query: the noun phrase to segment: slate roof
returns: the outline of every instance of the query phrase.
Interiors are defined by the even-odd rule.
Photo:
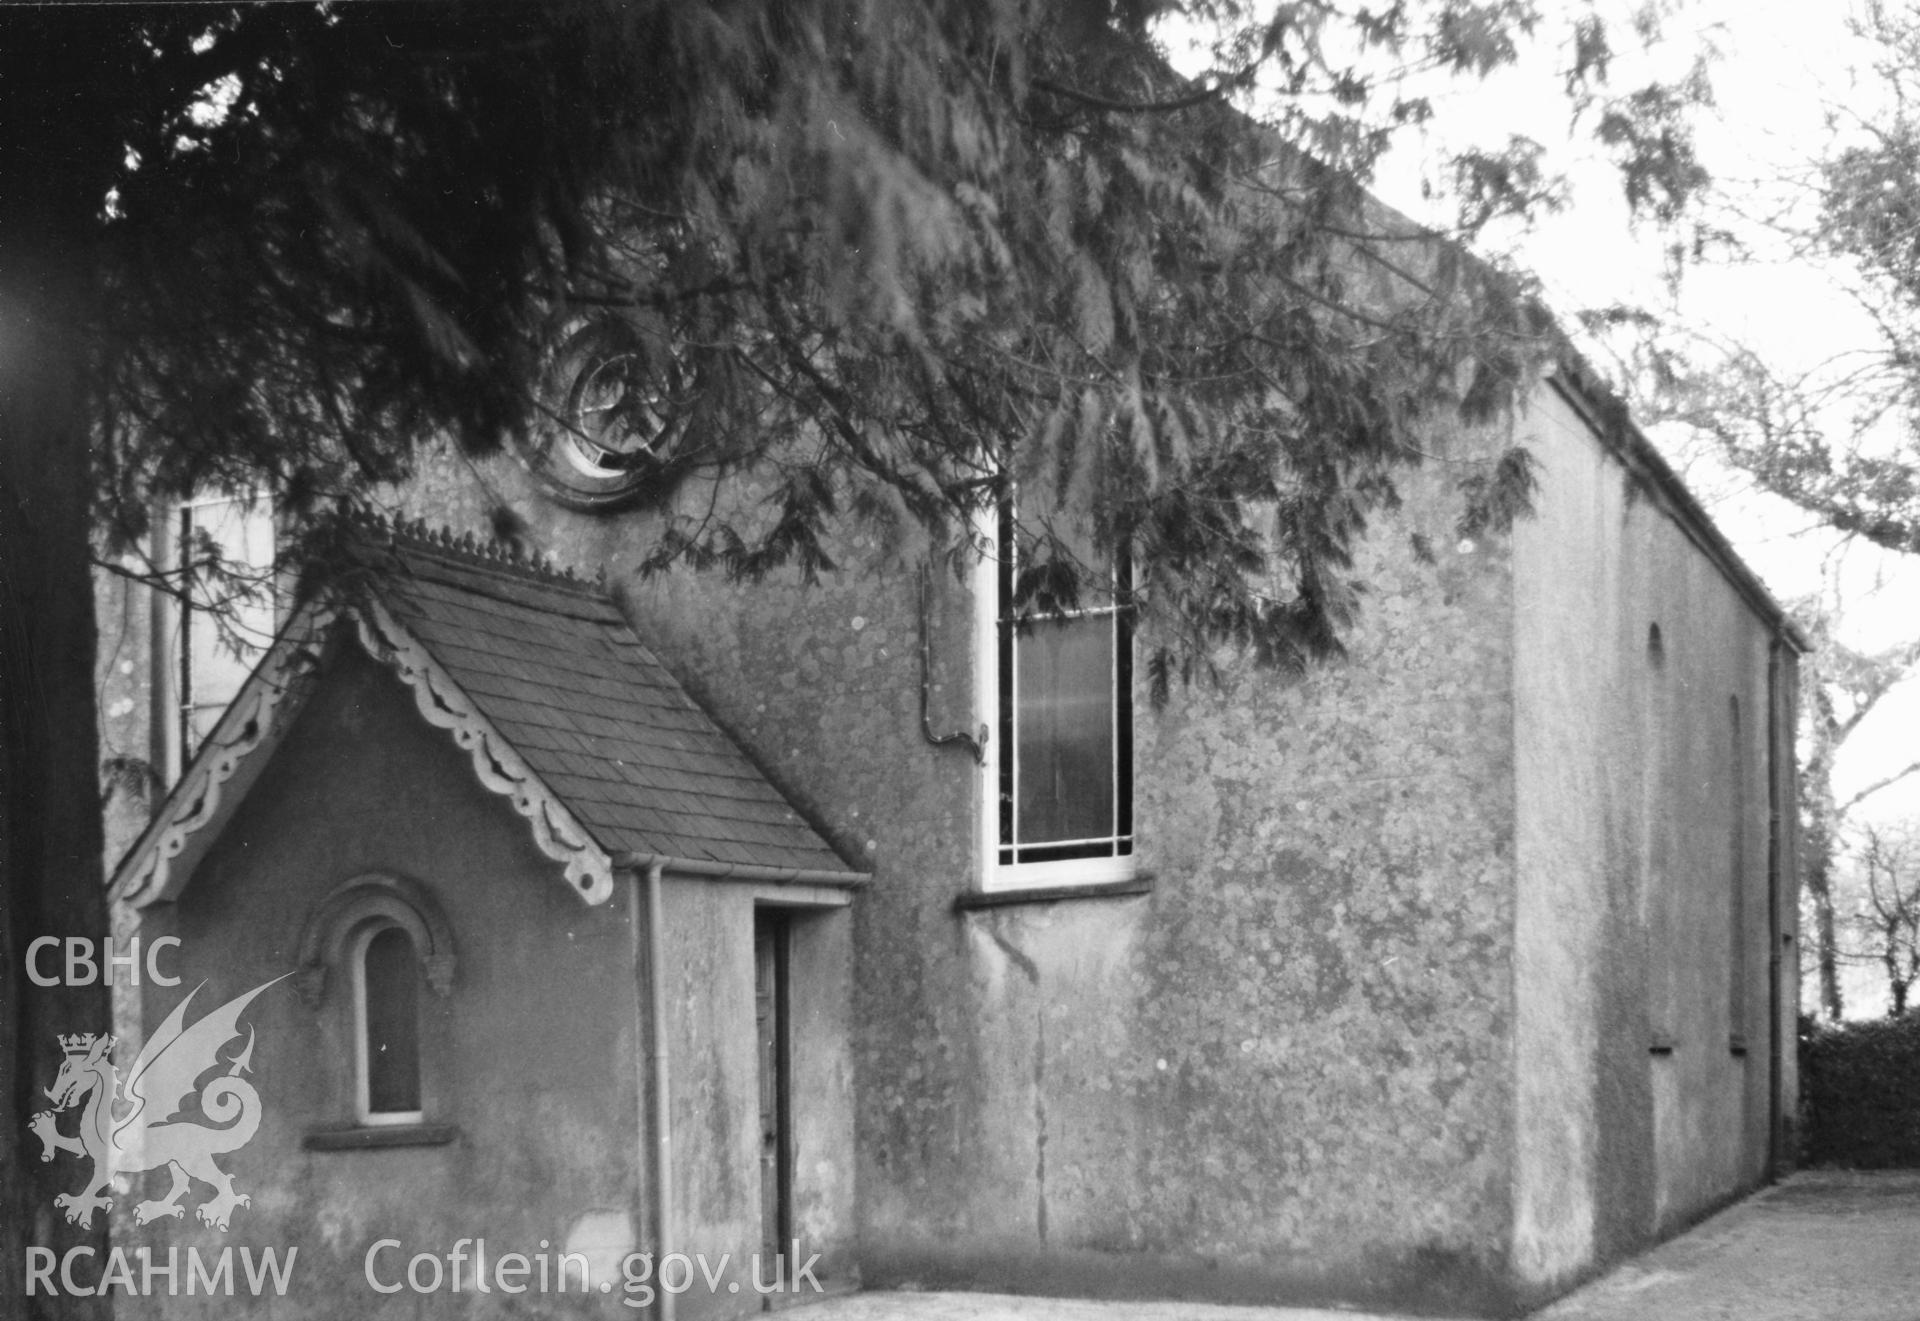
[[[608,854],[633,853],[701,863],[854,873],[660,663],[603,591],[577,580],[407,536],[395,536],[383,550],[372,588],[397,622],[431,653],[486,718]]]

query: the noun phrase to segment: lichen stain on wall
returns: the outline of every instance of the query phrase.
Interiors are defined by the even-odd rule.
[[[1364,543],[1359,567],[1371,584],[1346,660],[1297,676],[1252,671],[1229,657],[1222,686],[1178,689],[1159,713],[1138,693],[1136,814],[1150,896],[954,914],[951,900],[974,885],[978,769],[963,749],[929,747],[920,733],[917,578],[856,540],[844,548],[849,569],[807,589],[784,579],[749,588],[694,574],[630,575],[642,529],[519,504],[542,546],[564,562],[609,565],[643,637],[876,883],[856,907],[854,1011],[862,1238],[874,1260],[963,1263],[1000,1250],[1150,1254],[1201,1267],[1309,1275],[1455,1269],[1497,1276],[1505,1240],[1512,792],[1508,569],[1503,541],[1456,544],[1451,470],[1410,474],[1405,508]],[[972,603],[964,584],[936,575],[932,592],[933,722],[938,730],[971,727]],[[1408,544],[1415,530],[1440,550],[1426,563]]]
[[[1239,672],[1221,693],[1188,693],[1168,715],[1147,722],[1142,740],[1143,831],[1158,880],[1136,1009],[1158,1076],[1141,1094],[1157,1118],[1142,1185],[1187,1195],[1160,1199],[1151,1240],[1226,1259],[1279,1254],[1352,1255],[1355,1245],[1452,1252],[1494,1263],[1502,1251],[1511,807],[1507,674],[1502,642],[1504,566],[1497,552],[1479,549],[1424,571],[1382,547],[1365,567],[1374,582],[1348,661],[1296,681]]]
[[[1766,1059],[1757,1045],[1767,1032],[1766,923],[1768,899],[1765,720],[1771,628],[1653,492],[1635,483],[1564,401],[1537,410],[1530,442],[1543,465],[1542,516],[1516,533],[1516,739],[1520,804],[1518,851],[1515,1273],[1538,1299],[1757,1182],[1764,1174],[1769,1120]],[[1734,886],[1744,888],[1745,1005],[1729,1004]],[[1750,715],[1737,747],[1728,714],[1731,702]],[[1745,1057],[1730,1049],[1730,1032],[1744,1030],[1757,1047]]]
[[[468,758],[443,731],[429,727],[393,676],[349,648],[314,694],[178,900],[143,911],[143,935],[178,934],[182,991],[204,978],[222,996],[275,979],[295,965],[302,922],[339,885],[372,872],[408,877],[430,890],[449,912],[458,962],[451,993],[421,995],[422,1103],[429,1119],[458,1129],[450,1143],[379,1150],[308,1150],[303,1139],[353,1123],[351,982],[335,967],[320,1005],[311,1007],[284,984],[263,994],[247,1012],[258,1041],[252,1064],[263,1101],[261,1130],[225,1164],[253,1204],[238,1211],[233,1231],[256,1243],[299,1245],[299,1287],[275,1304],[275,1316],[325,1318],[369,1299],[364,1260],[373,1241],[391,1236],[418,1250],[442,1250],[464,1236],[525,1249],[560,1235],[585,1208],[640,1205],[639,1150],[628,1117],[638,1112],[631,1000],[605,992],[632,983],[631,936],[619,907],[584,908],[511,810],[474,781]],[[123,1243],[192,1246],[216,1255],[227,1237],[189,1220],[139,1228],[116,1222]],[[133,1314],[198,1315],[197,1305],[162,1294],[129,1303]],[[446,1298],[421,1302],[422,1315],[502,1315]],[[145,1006],[149,1027],[177,1001],[172,993]]]

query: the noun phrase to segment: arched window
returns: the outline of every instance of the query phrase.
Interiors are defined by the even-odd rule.
[[[1728,701],[1730,737],[1729,773],[1730,777],[1729,806],[1729,867],[1730,871],[1728,973],[1729,1035],[1730,1053],[1739,1056],[1747,1055],[1747,875],[1746,828],[1747,824],[1746,760],[1739,697],[1730,694]]]
[[[315,1027],[328,1045],[328,1057],[340,1061],[334,1098],[345,1126],[315,1131],[305,1139],[310,1150],[402,1145],[448,1141],[454,1132],[442,1112],[450,1094],[438,1063],[446,1019],[445,999],[453,992],[455,961],[451,926],[428,886],[400,875],[362,874],[331,892],[310,911],[301,930],[295,988],[320,1020]]]
[[[422,1120],[419,1009],[420,960],[409,933],[398,925],[376,922],[365,925],[353,942],[351,964],[353,980],[358,1119],[367,1124],[417,1123]]]

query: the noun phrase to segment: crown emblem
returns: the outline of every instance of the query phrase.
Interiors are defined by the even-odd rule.
[[[88,1183],[78,1192],[56,1194],[52,1205],[69,1223],[88,1229],[96,1212],[111,1211],[115,1199],[139,1186],[122,1178],[168,1165],[175,1176],[166,1198],[137,1202],[131,1209],[135,1226],[186,1215],[181,1200],[195,1182],[212,1186],[215,1194],[195,1208],[195,1218],[208,1227],[225,1233],[236,1208],[252,1204],[212,1158],[246,1145],[261,1122],[259,1092],[241,1074],[249,1070],[254,1041],[251,1026],[240,1027],[241,1014],[255,997],[282,979],[276,978],[209,1011],[190,1027],[182,1026],[191,991],[146,1041],[130,1079],[123,1079],[109,1056],[118,1039],[110,1033],[54,1034],[64,1054],[56,1077],[43,1091],[52,1105],[34,1114],[26,1127],[41,1141],[43,1162],[67,1152],[92,1163]],[[223,1060],[218,1052],[244,1032],[248,1043],[237,1059]],[[79,1126],[70,1134],[57,1127],[64,1114],[75,1114]],[[182,1106],[198,1111],[203,1118],[184,1118]]]

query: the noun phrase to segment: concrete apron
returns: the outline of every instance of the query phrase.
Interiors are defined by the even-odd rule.
[[[803,1304],[789,1311],[793,1321],[1402,1321],[1395,1316],[1339,1310],[1254,1307],[1210,1303],[1093,1301],[967,1292],[868,1292]]]
[[[1915,1321],[1920,1315],[1920,1171],[1808,1171],[1798,1173],[1626,1264],[1536,1314],[1533,1321]]]
[[[1704,1222],[1533,1315],[1532,1321],[1915,1321],[1920,1318],[1920,1171],[1810,1171],[1799,1173]],[[795,1321],[1396,1321],[1379,1313],[1161,1302],[1116,1303],[975,1293],[866,1293],[826,1299],[795,1311]]]

